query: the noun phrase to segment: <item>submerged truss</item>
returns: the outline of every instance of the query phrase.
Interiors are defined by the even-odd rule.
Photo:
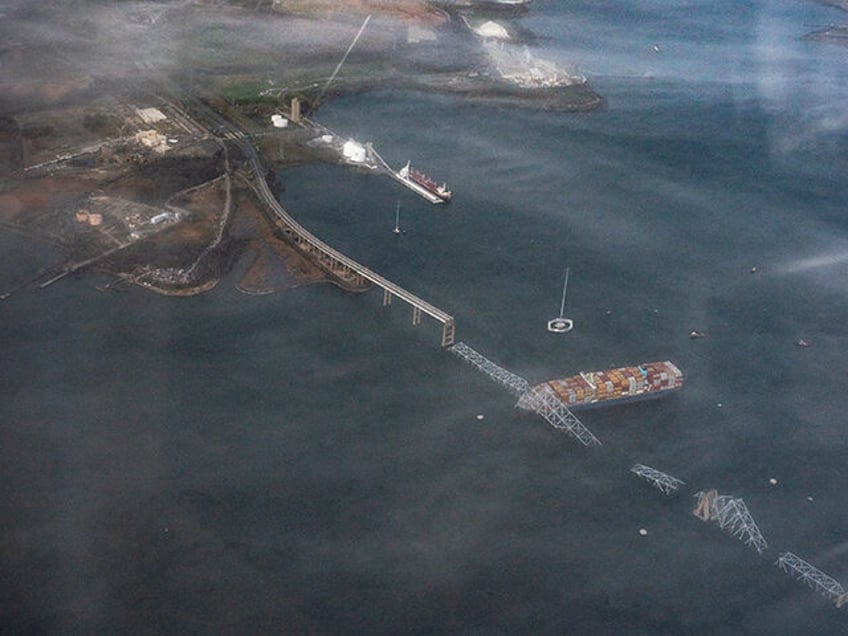
[[[837,609],[848,603],[848,593],[840,583],[807,562],[790,552],[784,552],[778,559],[775,564],[785,572],[797,579],[807,584],[810,588],[826,597],[830,601],[835,602]]]
[[[520,397],[517,406],[536,412],[544,418],[554,427],[569,434],[586,446],[595,445],[601,445],[601,443],[563,403],[546,383],[533,387]]]
[[[685,483],[684,481],[645,465],[641,464],[636,464],[631,468],[631,472],[643,478],[666,495],[670,495],[673,492],[677,491],[679,487]]]
[[[450,351],[476,368],[519,398],[516,406],[533,411],[540,415],[554,427],[571,435],[585,445],[600,445],[600,441],[579,421],[546,384],[531,388],[527,380],[497,365],[475,350],[461,341],[449,347]]]
[[[523,378],[497,365],[475,350],[462,342],[458,342],[449,348],[450,351],[473,366],[487,375],[516,396],[519,397],[529,390],[529,383]]]
[[[694,515],[705,521],[715,521],[721,528],[740,539],[747,545],[752,546],[761,554],[767,547],[767,543],[741,498],[718,494],[716,490],[711,490],[706,492],[699,492],[694,496],[699,500],[693,513]]]

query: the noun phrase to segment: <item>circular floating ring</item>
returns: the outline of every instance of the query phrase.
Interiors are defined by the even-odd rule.
[[[548,321],[547,326],[547,331],[555,333],[567,333],[573,329],[573,321],[570,319],[560,317]]]

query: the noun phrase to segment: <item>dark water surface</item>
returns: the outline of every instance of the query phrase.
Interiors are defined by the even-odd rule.
[[[388,181],[325,165],[285,171],[282,201],[314,234],[457,317],[459,338],[530,381],[661,358],[674,360],[687,374],[684,391],[665,400],[585,413],[581,418],[605,444],[587,450],[531,415],[514,410],[510,396],[439,348],[439,325],[411,326],[411,310],[400,302],[383,309],[379,293],[348,295],[326,284],[266,297],[243,297],[229,279],[209,294],[190,299],[161,298],[141,291],[99,294],[86,274],[0,304],[3,332],[0,432],[1,614],[8,633],[709,634],[848,634],[848,616],[772,566],[779,553],[789,550],[848,584],[846,432],[848,317],[848,163],[848,70],[844,49],[799,40],[805,24],[838,21],[840,13],[805,3],[537,3],[525,24],[544,35],[535,52],[577,66],[608,99],[605,111],[567,115],[465,104],[445,97],[389,92],[347,99],[323,107],[319,120],[362,141],[371,141],[393,165],[411,160],[455,189],[451,206],[432,207]],[[710,488],[743,497],[771,547],[764,555],[690,514],[693,492]],[[627,472],[638,461],[685,479],[681,494],[666,499]],[[2,235],[6,280],[26,275],[37,261],[16,236]],[[566,313],[577,325],[567,337],[547,334],[544,322],[557,314],[564,266],[572,267]],[[392,235],[398,198],[405,235]]]

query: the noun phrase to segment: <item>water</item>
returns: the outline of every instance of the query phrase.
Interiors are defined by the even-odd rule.
[[[446,97],[387,90],[325,105],[318,119],[376,147],[394,165],[412,162],[455,189],[451,206],[432,207],[388,181],[322,165],[285,171],[283,203],[320,238],[457,317],[458,338],[532,381],[613,365],[672,358],[687,374],[684,391],[666,400],[586,413],[583,419],[605,446],[587,450],[521,411],[504,391],[439,349],[440,326],[429,319],[416,328],[402,302],[383,309],[378,293],[353,296],[324,284],[266,297],[244,297],[229,279],[208,295],[190,299],[96,292],[94,275],[78,276],[2,303],[4,334],[0,409],[4,622],[13,633],[306,633],[843,634],[847,616],[772,566],[779,552],[790,550],[846,583],[846,379],[848,234],[845,160],[847,84],[843,49],[797,40],[809,24],[832,23],[840,14],[804,3],[573,3],[536,2],[526,25],[545,35],[535,53],[576,65],[607,98],[607,109],[593,114],[566,115],[465,104]],[[729,535],[690,516],[692,492],[711,487],[743,497],[771,547],[762,558]],[[664,470],[688,482],[680,497],[665,499],[627,472],[636,461]],[[547,334],[544,323],[558,313],[563,269],[572,268],[566,312],[576,329],[565,337]],[[32,259],[17,237],[5,235],[4,252],[26,259],[3,277],[25,276]],[[405,235],[392,234],[398,198]]]

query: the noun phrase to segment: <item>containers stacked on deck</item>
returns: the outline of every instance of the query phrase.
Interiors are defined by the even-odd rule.
[[[683,374],[671,361],[645,363],[641,365],[593,372],[583,372],[577,375],[565,378],[551,380],[546,383],[566,406],[573,410],[655,398],[679,389],[683,383]]]

